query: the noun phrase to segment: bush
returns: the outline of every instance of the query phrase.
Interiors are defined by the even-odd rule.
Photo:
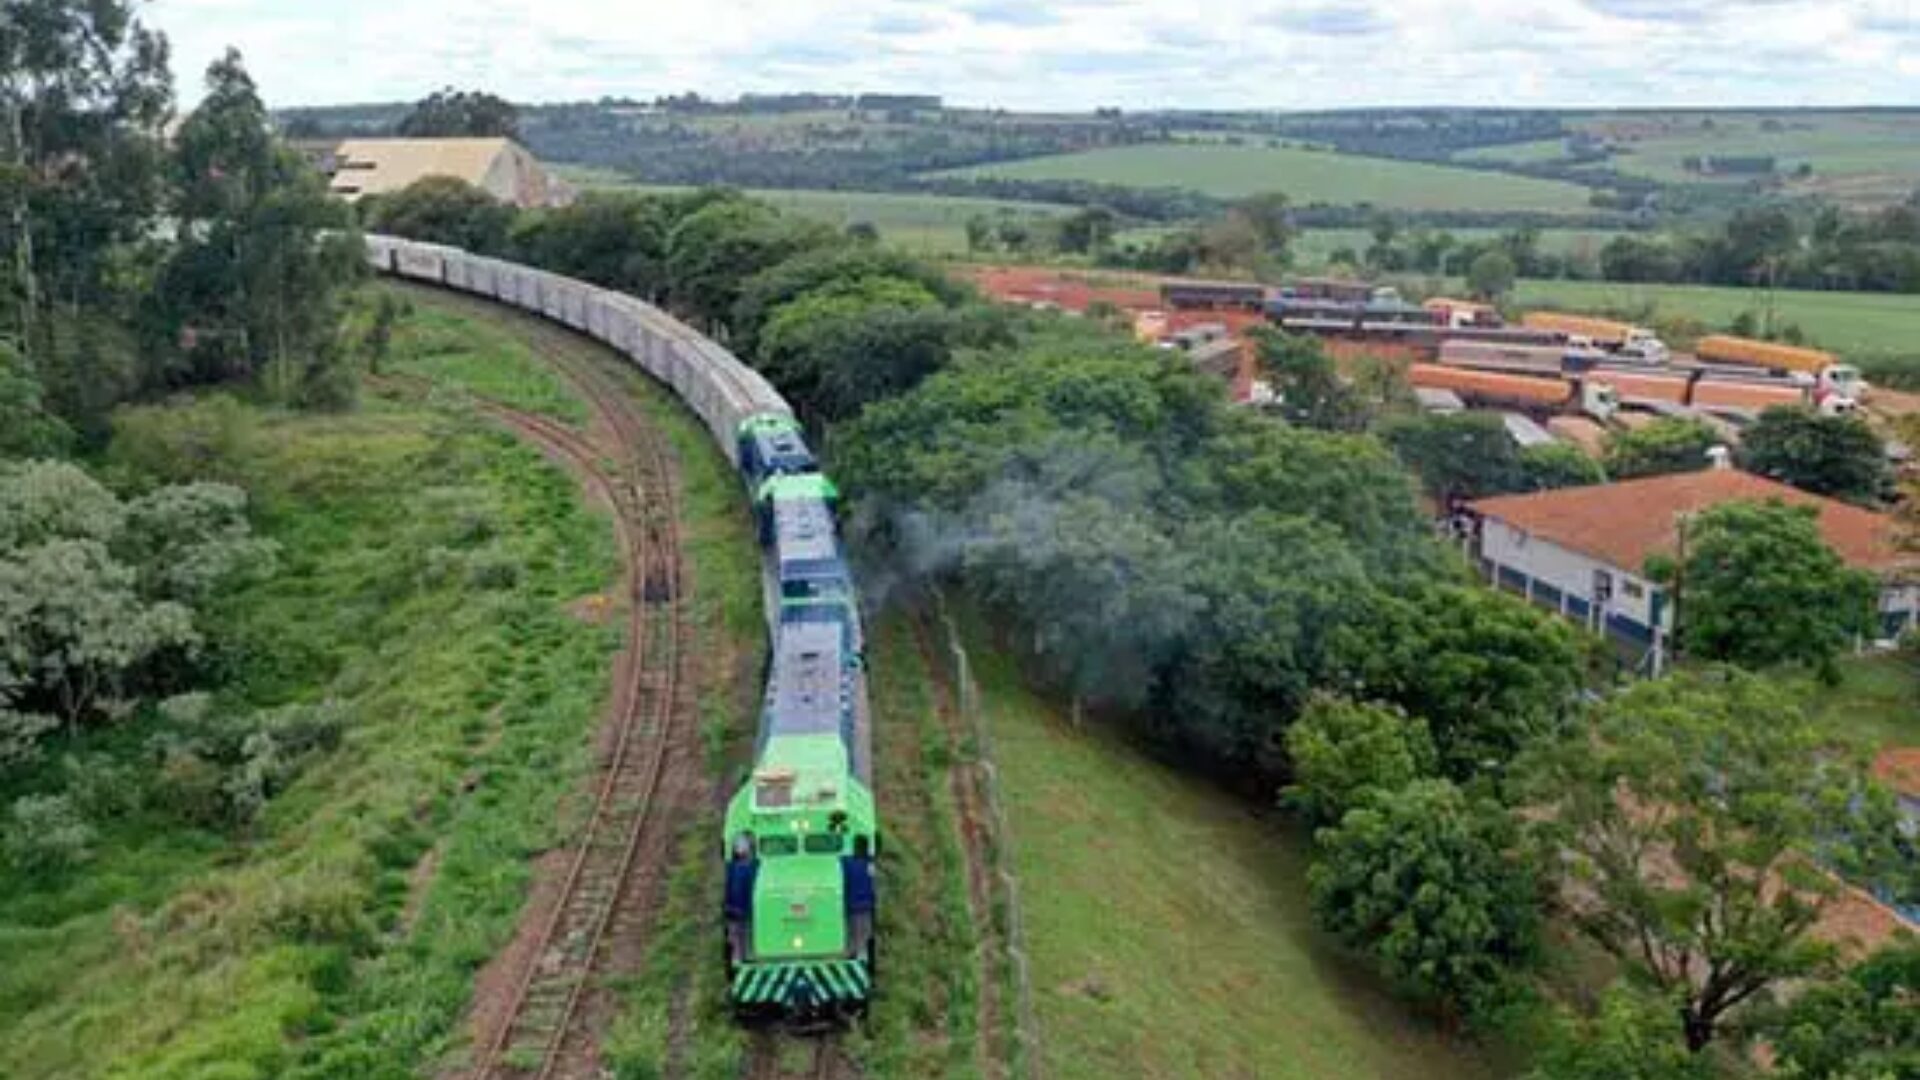
[[[58,795],[24,796],[13,803],[4,840],[8,859],[15,868],[24,873],[52,873],[73,867],[89,859],[96,833],[67,797]]]
[[[1393,792],[1434,770],[1436,754],[1425,722],[1384,706],[1358,703],[1339,698],[1321,697],[1311,702],[1285,738],[1296,782],[1286,790],[1286,801],[1304,810],[1318,824],[1338,822],[1347,811],[1380,794]]]

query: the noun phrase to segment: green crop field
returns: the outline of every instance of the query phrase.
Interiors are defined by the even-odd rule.
[[[976,644],[973,650],[1008,806],[1045,1072],[1065,1080],[1134,1076],[1465,1080],[1504,1074],[1496,1063],[1427,1027],[1326,942],[1313,925],[1305,888],[1306,841],[1217,790],[1148,759],[1089,724],[1084,730],[1029,693],[1009,660]]]
[[[1453,159],[1463,161],[1484,161],[1522,164],[1552,161],[1565,156],[1566,148],[1564,139],[1546,139],[1536,141],[1480,147],[1455,154]]]
[[[1571,118],[1570,124],[1622,148],[1609,162],[1620,171],[1672,182],[1712,180],[1684,169],[1682,160],[1690,156],[1775,156],[1779,173],[1790,173],[1803,163],[1812,166],[1812,178],[1789,182],[1790,191],[1823,194],[1845,201],[1860,203],[1897,201],[1920,187],[1920,111],[1845,113],[1619,113]],[[1728,182],[1743,182],[1748,178],[1732,176]]]
[[[1920,298],[1907,295],[1779,290],[1773,294],[1777,320],[1798,325],[1813,344],[1852,356],[1920,355]],[[1528,280],[1521,282],[1512,300],[1520,306],[1552,306],[1581,311],[1634,313],[1650,306],[1654,317],[1677,316],[1696,319],[1712,328],[1724,328],[1741,312],[1763,313],[1767,303],[1767,290],[1700,286]]]
[[[1293,147],[1258,148],[1185,144],[1148,144],[1023,160],[954,171],[945,175],[1093,181],[1138,187],[1184,187],[1228,199],[1265,191],[1284,191],[1296,204],[1370,204],[1397,209],[1578,212],[1588,208],[1588,190],[1574,184],[1419,163],[1370,158]]]
[[[791,213],[843,227],[859,222],[872,223],[891,245],[934,255],[965,252],[966,248],[965,222],[980,214],[996,220],[1006,216],[1039,219],[1068,214],[1075,208],[1056,204],[940,195],[794,189],[752,189],[750,194]],[[558,171],[570,181],[590,190],[673,191],[686,188],[638,184],[605,170],[563,168]]]

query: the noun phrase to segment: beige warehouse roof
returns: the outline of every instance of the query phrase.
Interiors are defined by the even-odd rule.
[[[512,142],[504,138],[449,138],[445,139],[355,139],[343,141],[338,150],[338,170],[330,183],[335,192],[370,195],[397,191],[427,176],[450,176],[481,187],[499,156],[511,152]]]

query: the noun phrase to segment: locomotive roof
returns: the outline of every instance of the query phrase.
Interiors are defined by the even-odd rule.
[[[774,529],[779,560],[783,564],[837,559],[839,555],[832,515],[823,501],[817,498],[775,499],[773,503]]]
[[[783,625],[769,679],[769,713],[766,727],[771,736],[838,734],[844,706],[843,629],[832,623],[796,623]]]

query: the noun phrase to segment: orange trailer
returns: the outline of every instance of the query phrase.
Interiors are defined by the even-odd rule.
[[[1451,390],[1464,398],[1481,401],[1511,403],[1544,408],[1562,409],[1573,400],[1574,386],[1565,380],[1503,374],[1450,367],[1435,364],[1415,363],[1408,370],[1409,383],[1416,387]]]

